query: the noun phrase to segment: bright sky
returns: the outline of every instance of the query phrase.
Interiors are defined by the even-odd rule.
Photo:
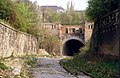
[[[31,0],[29,1],[34,1],[32,2],[37,1],[40,6],[47,5],[55,5],[63,7],[65,9],[66,9],[68,1],[72,1],[70,0]],[[73,4],[74,4],[75,10],[85,10],[88,5],[87,1],[89,0],[72,0]]]

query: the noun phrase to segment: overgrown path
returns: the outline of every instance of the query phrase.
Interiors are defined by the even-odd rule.
[[[84,75],[82,75],[78,77],[76,77],[68,73],[65,69],[61,67],[59,63],[60,59],[54,58],[38,58],[36,67],[33,69],[33,74],[34,78],[91,78]]]

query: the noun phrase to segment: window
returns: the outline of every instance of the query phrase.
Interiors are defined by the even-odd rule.
[[[75,28],[72,28],[72,32],[75,33]]]
[[[91,25],[88,25],[89,30],[91,27]]]
[[[93,23],[91,26],[91,29],[95,28],[94,27]]]
[[[79,28],[79,32],[82,33],[82,28]]]
[[[66,28],[66,33],[68,33],[68,28]]]
[[[54,25],[54,29],[56,29],[56,25]]]
[[[53,26],[52,24],[52,28],[53,30]]]

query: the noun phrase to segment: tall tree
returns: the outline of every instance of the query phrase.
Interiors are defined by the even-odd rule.
[[[16,14],[15,5],[10,1],[12,0],[0,0],[0,19],[7,21],[11,24],[14,25],[15,23],[16,18]]]
[[[68,2],[67,7],[67,11],[61,15],[61,18],[62,24],[73,25],[78,25],[83,22],[85,21],[85,17],[84,13],[86,12],[82,11],[76,11],[74,10],[74,6],[72,2]]]
[[[28,32],[37,36],[41,35],[42,29],[40,28],[42,28],[41,24],[43,19],[42,16],[42,14],[40,6],[35,3],[34,3],[30,9],[30,10],[34,12],[33,19],[35,19],[31,22],[33,22],[33,24],[30,28]]]
[[[118,6],[119,0],[89,0],[88,3],[89,5],[86,11],[86,15],[89,20],[94,20],[105,15],[106,14],[118,8]]]
[[[34,13],[29,11],[30,6],[28,6],[24,3],[22,2],[16,5],[16,9],[18,13],[17,18],[17,22],[18,20],[19,24],[17,24],[17,28],[22,31],[27,32],[30,27],[31,25],[32,27],[32,23],[33,17],[32,17]]]

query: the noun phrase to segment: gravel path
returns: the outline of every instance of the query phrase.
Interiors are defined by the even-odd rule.
[[[37,78],[91,78],[84,75],[78,76],[80,77],[76,77],[70,74],[63,68],[59,65],[59,59],[55,58],[38,58],[37,65],[34,69],[33,72],[34,77]]]

